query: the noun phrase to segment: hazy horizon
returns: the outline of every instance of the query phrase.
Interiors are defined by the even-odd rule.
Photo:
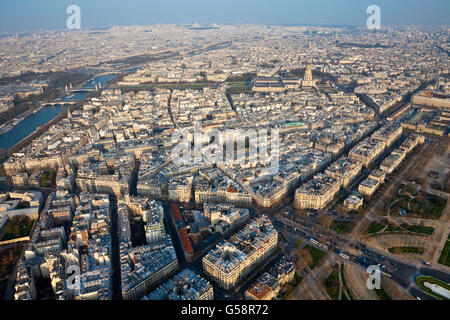
[[[421,1],[415,0],[382,1],[368,0],[324,0],[320,1],[306,0],[293,1],[289,0],[282,0],[275,2],[267,0],[250,0],[244,1],[230,0],[226,3],[214,1],[200,0],[186,1],[182,0],[152,1],[138,0],[121,1],[117,0],[98,0],[94,1],[84,0],[0,0],[0,33],[30,32],[34,31],[66,29],[66,21],[69,16],[66,12],[66,8],[73,3],[81,8],[81,27],[86,29],[105,28],[113,26],[145,25],[164,24],[189,24],[198,23],[202,25],[221,24],[299,25],[341,25],[364,26],[368,16],[365,9],[370,5],[375,4],[381,7],[381,25],[449,25],[450,1],[444,0]]]

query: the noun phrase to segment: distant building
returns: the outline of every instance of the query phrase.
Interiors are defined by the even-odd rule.
[[[429,106],[436,107],[450,108],[450,97],[445,95],[434,93],[430,91],[422,91],[422,92],[415,94],[412,99],[412,102],[416,104]]]
[[[253,79],[252,84],[252,91],[255,92],[283,92],[285,89],[285,85],[282,81],[280,77],[257,77]]]
[[[310,65],[308,65],[305,71],[304,78],[301,84],[302,88],[311,88],[316,86],[316,82],[317,81],[313,80],[312,71]]]

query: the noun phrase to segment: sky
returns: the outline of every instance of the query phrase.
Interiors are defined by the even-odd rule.
[[[161,23],[173,23],[226,24],[235,23],[325,25],[365,25],[369,14],[365,13],[368,6],[374,4],[379,6],[381,10],[381,25],[404,25],[413,24],[420,25],[443,24],[450,25],[450,0],[444,0],[41,0],[0,0],[0,33],[4,33],[53,29],[66,29],[66,21],[69,16],[66,12],[67,7],[72,4],[80,6],[81,12],[81,28],[89,28],[106,27],[116,25],[145,25]]]

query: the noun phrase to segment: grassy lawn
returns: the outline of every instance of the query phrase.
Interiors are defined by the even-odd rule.
[[[302,275],[301,277],[297,272],[295,272],[294,277],[294,282],[293,284],[295,287],[300,284],[303,279]]]
[[[339,233],[343,234],[344,233],[348,233],[351,231],[352,223],[351,221],[343,221],[333,220],[333,221],[330,227],[332,229]]]
[[[5,298],[4,296],[8,285],[9,279],[7,278],[0,278],[0,301],[5,300]]]
[[[446,200],[434,195],[427,193],[423,193],[423,197],[416,198],[411,201],[411,208],[412,212],[418,214],[422,217],[427,217],[431,219],[439,219],[446,204]]]
[[[354,300],[354,299],[351,293],[351,290],[347,287],[346,282],[344,271],[345,264],[342,264],[341,267],[341,276],[342,280],[343,288],[342,300]],[[347,296],[348,294],[348,298]]]
[[[312,246],[308,245],[307,244],[304,248],[309,251],[313,261],[313,263],[308,266],[312,269],[313,269],[325,255],[326,253]]]
[[[14,217],[9,220],[4,228],[4,235],[0,241],[4,241],[19,238],[24,237],[29,235],[35,221],[26,216],[17,216],[19,217]]]
[[[434,228],[426,226],[414,225],[402,224],[400,227],[384,221],[380,223],[375,221],[371,223],[366,232],[368,234],[373,234],[381,231],[387,224],[387,228],[382,232],[391,233],[411,232],[425,235],[430,235],[434,232]]]
[[[443,249],[440,257],[438,261],[438,263],[445,265],[449,267],[450,267],[450,241],[448,240],[445,245]]]
[[[245,81],[229,81],[231,82],[227,82],[228,86],[243,86],[247,85],[247,82]]]
[[[441,215],[446,204],[447,200],[426,192],[420,191],[419,196],[411,200],[407,196],[403,197],[392,206],[391,211],[392,216],[400,216],[400,210],[403,209],[407,212],[407,217],[419,218],[428,219],[432,219],[436,220],[440,218]],[[391,204],[399,196],[396,196],[391,199]]]
[[[376,233],[382,230],[385,225],[383,224],[381,224],[375,221],[373,221],[369,226],[367,230],[366,231],[367,234],[371,234]]]
[[[331,299],[336,300],[340,299],[339,298],[339,289],[340,283],[339,281],[338,266],[334,267],[333,271],[328,278],[325,279],[324,284],[327,292]]]
[[[399,232],[404,232],[403,228],[404,229],[408,231],[425,235],[430,235],[434,232],[434,228],[432,227],[423,226],[417,225],[412,225],[402,224],[401,227],[394,226],[391,224],[389,224],[385,231],[386,232],[394,232],[392,233]]]
[[[385,291],[381,285],[380,289],[374,289],[378,296],[381,300],[391,300],[391,299],[387,293]]]
[[[171,89],[181,90],[190,89],[202,89],[211,85],[211,83],[169,83],[165,84],[154,84],[153,86],[154,88]]]
[[[434,229],[433,227],[414,225],[402,225],[405,229],[411,232],[427,235],[431,235],[434,231]]]
[[[145,90],[149,90],[151,89],[151,85],[149,84],[142,84],[144,85],[128,86],[119,86],[120,89],[126,91],[134,91]]]
[[[412,195],[413,196],[418,195],[417,189],[412,183],[406,185],[401,188],[403,194],[404,193],[408,193]]]
[[[5,249],[0,248],[0,279],[5,277],[9,275],[13,271],[14,265],[16,261],[20,254],[23,245],[17,244],[9,248]]]
[[[42,173],[42,174],[40,177],[40,186],[43,187],[50,187],[54,185],[55,185],[56,174],[56,170],[51,169],[48,173],[46,172]]]
[[[339,278],[339,267],[335,265],[332,272],[329,277],[325,279],[324,284],[327,292],[331,299],[335,300],[339,300],[339,289],[340,285]],[[353,296],[351,294],[350,289],[346,285],[344,273],[344,263],[341,267],[342,290],[341,300],[353,300]]]
[[[22,249],[22,244],[17,244],[7,248],[0,248],[0,301],[4,299],[4,295],[9,279],[12,275],[13,270]]]
[[[433,292],[429,288],[425,287],[424,282],[428,282],[432,284],[436,284],[448,290],[450,290],[450,285],[439,280],[433,277],[421,275],[416,277],[416,282],[418,286],[419,286],[421,290],[433,297],[440,300],[445,300],[445,298]]]
[[[410,253],[414,253],[421,254],[424,252],[424,248],[422,247],[391,247],[393,248],[389,248],[388,251],[395,254]]]
[[[302,244],[304,241],[305,240],[301,239],[297,241],[295,245],[295,248],[299,248]]]
[[[409,214],[410,212],[408,208],[408,204],[409,198],[405,197],[401,197],[397,199],[393,199],[391,208],[391,214],[395,216],[396,215],[400,215],[400,213],[401,209],[405,209],[408,213]],[[395,204],[394,202],[395,200]]]
[[[247,82],[243,81],[239,81],[241,82],[228,82],[227,85],[226,92],[230,94],[247,93],[251,92],[251,91]]]

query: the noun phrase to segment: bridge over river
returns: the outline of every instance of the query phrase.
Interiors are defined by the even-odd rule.
[[[42,101],[41,106],[57,106],[74,105],[76,104],[80,101],[56,101],[52,102],[43,102]]]

